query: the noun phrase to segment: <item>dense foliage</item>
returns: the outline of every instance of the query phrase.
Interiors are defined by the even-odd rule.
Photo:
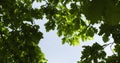
[[[38,32],[39,26],[34,24],[33,19],[38,19],[42,18],[42,14],[41,14],[40,10],[36,9],[33,9],[32,6],[33,0],[0,0],[0,63],[45,63],[46,61],[45,57],[44,59],[44,55],[41,51],[38,45],[40,39],[43,38],[42,34],[39,30]],[[29,22],[31,23],[26,23]]]
[[[0,0],[0,63],[45,63],[48,61],[44,58],[44,54],[43,54],[38,46],[39,41],[43,38],[42,32],[39,31],[39,26],[35,24],[34,19],[42,19],[44,15],[48,21],[45,25],[47,33],[51,30],[57,29],[57,33],[59,37],[63,36],[62,41],[62,43],[68,43],[71,45],[75,45],[79,44],[79,38],[83,41],[87,40],[92,39],[95,34],[97,34],[103,37],[103,41],[105,42],[105,45],[100,45],[99,42],[95,43],[91,46],[83,46],[84,50],[82,51],[82,55],[80,61],[77,62],[80,63],[120,63],[120,1],[118,0],[11,0],[13,1],[7,0]],[[105,47],[109,45],[113,45],[114,44],[115,45],[113,50],[114,54],[111,56],[106,56],[107,53],[104,50]],[[34,1],[39,2],[45,2],[45,5],[41,5],[40,8],[33,8],[32,5]],[[114,42],[107,44],[106,44],[109,40],[109,39],[110,34],[111,35],[114,41]],[[100,25],[99,30],[94,27],[95,23]]]

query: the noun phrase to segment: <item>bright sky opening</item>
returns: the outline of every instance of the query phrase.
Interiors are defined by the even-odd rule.
[[[91,45],[95,42],[98,42],[102,45],[103,44],[102,37],[101,37],[97,35],[95,35],[93,40],[85,42],[80,41],[80,45],[76,46],[72,47],[74,46],[71,46],[68,44],[67,43],[63,45],[60,37],[58,37],[56,32],[58,31],[56,30],[48,32],[46,32],[44,25],[47,21],[48,20],[44,18],[43,20],[35,20],[36,24],[40,25],[40,31],[43,32],[43,37],[45,37],[41,40],[39,45],[45,55],[46,59],[48,59],[48,63],[77,63],[78,60],[79,62],[81,55],[81,51],[83,50],[82,47],[84,45]],[[42,4],[40,3],[38,3],[34,2],[33,4],[33,8],[39,8],[39,6],[46,3],[43,2]],[[110,48],[110,46],[109,46],[105,48],[105,51],[108,52],[108,55],[112,55],[113,54]],[[113,39],[110,39],[110,42],[113,42]]]

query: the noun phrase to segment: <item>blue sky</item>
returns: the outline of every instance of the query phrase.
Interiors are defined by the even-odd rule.
[[[79,60],[81,52],[80,54],[80,52],[82,49],[78,46],[75,47],[71,46],[67,45],[69,44],[62,45],[61,40],[62,39],[58,37],[56,33],[58,31],[54,30],[56,31],[51,31],[47,33],[45,31],[44,24],[46,21],[46,19],[42,21],[39,21],[38,19],[37,24],[39,24],[41,26],[40,29],[41,27],[40,31],[42,31],[44,35],[43,34],[44,38],[44,39],[41,40],[39,45],[44,53],[47,59],[48,59],[48,63],[75,63]]]
[[[40,25],[40,31],[43,32],[44,39],[41,40],[39,44],[39,46],[40,46],[42,50],[45,55],[45,56],[48,60],[48,63],[77,63],[78,60],[80,60],[82,48],[82,45],[92,45],[92,43],[96,42],[100,42],[98,43],[103,44],[102,38],[100,36],[96,35],[95,35],[93,40],[85,42],[80,42],[80,45],[76,46],[74,46],[74,47],[67,44],[62,45],[61,40],[61,38],[57,36],[56,31],[57,33],[57,30],[51,31],[47,33],[45,30],[44,23],[48,22],[47,21],[45,18],[42,20],[35,20],[36,22],[36,24]],[[110,55],[113,53],[110,51],[110,47],[109,46],[104,49],[108,52],[108,55]],[[39,3],[34,3],[33,6],[35,8],[39,8],[39,5],[42,5]],[[109,41],[113,41],[112,39]],[[42,4],[44,4],[43,2]]]
[[[84,42],[80,41],[80,45],[75,46],[71,46],[66,43],[67,44],[62,45],[61,40],[61,38],[57,36],[56,32],[58,31],[56,30],[48,32],[45,31],[44,23],[48,22],[47,21],[45,18],[42,20],[35,20],[36,22],[36,24],[40,25],[40,31],[44,33],[43,34],[44,38],[40,41],[39,46],[40,46],[42,50],[45,55],[45,56],[48,60],[48,63],[77,63],[78,60],[80,60],[81,54],[82,49],[83,51],[82,46],[85,45],[91,45],[95,42],[99,42],[102,46],[103,42],[101,37],[100,36],[96,35],[95,35],[93,40],[91,40]],[[110,51],[110,47],[109,46],[104,49],[108,52],[108,55],[110,55],[113,53]],[[110,42],[113,41],[111,38]]]

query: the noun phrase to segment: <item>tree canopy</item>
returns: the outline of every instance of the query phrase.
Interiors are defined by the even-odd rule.
[[[38,45],[39,41],[43,38],[43,34],[38,30],[40,29],[39,25],[36,25],[34,19],[43,19],[44,15],[48,21],[45,25],[46,31],[49,32],[50,30],[54,30],[57,29],[57,33],[59,37],[63,37],[62,40],[62,44],[67,43],[74,46],[75,45],[79,44],[79,40],[86,41],[94,38],[92,37],[96,34],[103,37],[104,45],[100,45],[99,42],[95,43],[91,46],[83,46],[84,50],[82,51],[82,55],[78,63],[120,63],[120,1],[118,0],[11,0],[13,1],[7,0],[0,0],[0,63],[46,63],[47,61],[44,56]],[[107,53],[104,50],[105,47],[109,45],[113,45],[114,43],[114,49],[113,47],[114,54],[110,56],[106,56]],[[45,2],[45,4],[40,6],[39,8],[33,8],[32,6],[35,1],[40,3]],[[114,41],[110,43],[106,44],[109,40],[109,36],[113,36],[112,37]],[[98,24],[100,25],[99,29],[98,29],[93,25]]]

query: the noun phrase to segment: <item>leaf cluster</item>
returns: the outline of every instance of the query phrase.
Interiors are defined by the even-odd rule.
[[[41,19],[43,18],[43,14],[45,14],[41,11],[43,10],[34,9],[33,10],[32,5],[35,0],[11,0],[13,1],[7,0],[0,0],[0,15],[1,13],[0,20],[0,63],[46,63],[47,60],[45,59],[44,55],[40,49],[40,47],[38,45],[41,38],[42,40],[43,36],[42,32],[39,31],[39,26],[34,24],[33,18],[34,19]]]

